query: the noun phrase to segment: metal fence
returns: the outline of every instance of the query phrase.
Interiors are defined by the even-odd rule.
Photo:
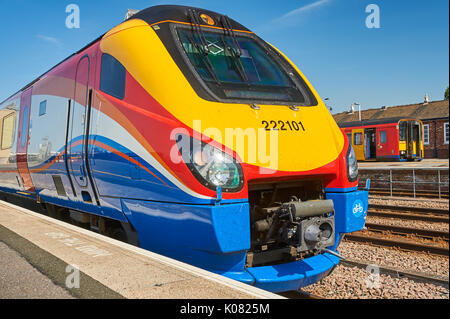
[[[360,173],[361,177],[368,177],[366,178],[360,178],[360,183],[365,184],[367,178],[371,178],[371,184],[374,185],[385,183],[389,185],[388,189],[391,197],[394,195],[395,185],[405,186],[405,189],[411,190],[411,184],[412,188],[413,197],[416,198],[418,192],[425,190],[435,192],[440,200],[443,194],[447,194],[448,198],[449,181],[448,174],[450,168],[416,168],[394,167],[390,168],[386,167],[375,167],[371,168],[366,168],[360,169]],[[403,179],[395,179],[393,175],[399,175],[401,172]],[[373,178],[377,175],[381,175],[386,178],[381,179]],[[411,179],[405,178],[410,176],[406,172],[410,172]],[[434,179],[430,180],[434,175]],[[418,178],[419,175],[422,178]]]

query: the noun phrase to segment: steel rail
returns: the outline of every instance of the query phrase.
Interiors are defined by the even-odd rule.
[[[366,228],[371,231],[386,231],[404,236],[411,235],[415,235],[419,237],[434,239],[443,239],[447,241],[449,240],[449,231],[440,231],[417,228],[406,227],[394,225],[388,225],[372,223],[366,223]]]
[[[444,192],[444,190],[440,195],[440,197],[439,196],[439,192],[432,192],[420,191],[416,190],[415,197],[433,198],[445,198],[449,198],[449,194]],[[386,189],[372,188],[369,192],[370,195],[391,195],[391,193],[390,189]],[[404,191],[393,190],[392,192],[392,196],[407,197],[413,197],[414,193],[413,191],[408,191],[402,190]]]
[[[369,234],[365,234],[357,232],[357,233],[348,234],[345,236],[345,240],[354,242],[358,242],[367,243],[379,246],[386,247],[395,247],[399,248],[403,250],[421,252],[426,252],[435,255],[445,256],[449,256],[449,247],[444,247],[438,246],[426,243],[419,243],[414,241],[408,240],[401,238],[384,238],[372,236]]]
[[[375,210],[370,209],[370,206],[367,215],[368,213],[368,216],[380,217],[385,218],[393,218],[409,220],[417,220],[431,222],[435,222],[448,223],[449,221],[449,217],[447,216],[438,215],[411,213],[391,212],[387,212]]]
[[[429,283],[446,286],[448,289],[449,283],[449,278],[444,276],[440,276],[432,274],[414,271],[415,270],[407,270],[396,267],[392,267],[383,265],[379,265],[374,263],[369,263],[347,258],[347,259],[341,261],[342,264],[351,266],[355,266],[359,268],[365,269],[369,266],[375,266],[379,268],[380,274],[385,274],[395,278],[407,278],[411,280],[422,282]]]
[[[416,212],[425,214],[429,214],[442,215],[449,216],[449,209],[433,208],[418,207],[406,206],[399,206],[387,205],[373,204],[369,204],[369,209],[384,210],[394,211],[407,212]]]

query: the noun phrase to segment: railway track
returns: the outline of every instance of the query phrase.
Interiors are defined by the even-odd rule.
[[[385,274],[397,278],[407,278],[415,281],[429,283],[446,286],[447,288],[449,285],[449,278],[432,274],[402,269],[400,268],[377,265],[376,264],[381,274]],[[373,264],[356,260],[350,259],[342,260],[342,264],[350,266],[355,266],[359,268],[365,269],[369,266],[373,266]]]
[[[418,237],[431,240],[440,239],[444,240],[448,242],[449,238],[449,232],[445,231],[425,230],[427,229],[405,227],[399,226],[390,225],[386,225],[371,223],[366,223],[366,227],[369,231],[388,232],[393,234],[402,236],[407,237],[411,235]]]
[[[445,209],[430,208],[414,207],[396,206],[386,205],[377,205],[369,204],[368,215],[373,216],[385,218],[395,218],[411,220],[418,220],[430,222],[440,222],[449,223],[449,211]]]
[[[375,204],[370,204],[368,209],[381,210],[385,210],[401,212],[407,211],[408,212],[412,212],[424,214],[429,214],[438,215],[449,216],[449,210],[447,209],[435,208],[413,207],[403,206],[383,205]]]
[[[439,231],[393,225],[386,225],[367,222],[365,226],[365,230],[346,235],[345,239],[349,241],[367,243],[378,246],[387,247],[393,247],[408,251],[418,251],[443,256],[449,256],[449,250],[448,246],[449,238],[449,231]],[[449,223],[449,211],[445,209],[380,205],[369,205],[368,216],[373,216],[385,218],[396,218],[406,220],[419,220],[432,223],[436,222]]]
[[[448,190],[447,192],[441,192],[440,197],[438,192],[420,191],[416,191],[415,194],[416,197],[431,198],[449,198]],[[388,189],[372,189],[369,191],[370,195],[390,196],[391,195],[391,191]],[[413,197],[414,195],[414,191],[409,191],[401,190],[403,191],[393,190],[392,193],[392,196],[407,197]]]
[[[449,250],[448,245],[445,247],[441,245],[437,245],[433,243],[426,243],[414,240],[399,238],[388,236],[378,233],[364,231],[362,232],[358,232],[346,235],[345,240],[356,242],[367,243],[378,246],[385,247],[392,247],[402,249],[400,250],[425,252],[430,254],[442,256],[449,256]]]

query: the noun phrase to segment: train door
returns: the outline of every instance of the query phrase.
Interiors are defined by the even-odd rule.
[[[376,159],[377,154],[376,141],[376,129],[374,128],[364,129],[365,137],[365,141],[366,159]]]
[[[353,141],[353,145],[357,160],[364,160],[366,159],[364,149],[364,134],[363,136],[364,130],[362,129],[355,129],[352,131]]]
[[[407,139],[407,157],[408,159],[412,159],[414,156],[415,152],[414,133],[414,126],[411,121],[407,121],[407,132],[408,130]]]
[[[89,89],[90,82],[94,82],[90,73],[91,63],[89,56],[87,54],[78,61],[75,78],[74,96],[69,102],[67,134],[66,143],[66,154],[67,166],[72,183],[74,195],[80,194],[85,202],[93,202],[93,198],[97,199],[97,204],[99,204],[97,195],[94,188],[90,174],[86,155],[88,142],[88,134],[92,93]]]
[[[84,141],[86,118],[86,109],[88,98],[89,70],[90,62],[88,57],[86,56],[79,61],[76,72],[74,97],[71,101],[70,109],[69,128],[68,149],[67,158],[68,156],[69,169],[73,179],[78,186],[83,187],[87,187],[88,182],[87,177],[84,159],[85,159],[85,145]]]
[[[421,157],[421,139],[422,141],[421,132],[421,127],[420,122],[415,121],[411,121],[412,131],[413,156],[416,157]]]
[[[399,124],[399,145],[400,159],[404,159],[408,157],[409,148],[407,128],[408,127],[407,122],[408,121],[400,121]]]
[[[16,158],[18,171],[20,178],[23,190],[32,193],[36,192],[29,172],[27,156],[31,125],[30,124],[31,103],[32,93],[32,87],[22,93],[21,97],[19,119],[18,131],[17,140],[17,147]]]

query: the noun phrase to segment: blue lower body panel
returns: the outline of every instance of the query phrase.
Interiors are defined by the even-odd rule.
[[[124,213],[137,231],[141,247],[188,263],[203,268],[216,272],[239,272],[244,268],[246,252],[250,247],[250,226],[249,203],[244,203],[217,205],[187,205],[123,199],[122,204]]]
[[[295,290],[317,282],[330,273],[339,262],[339,258],[327,253],[317,255],[298,261],[268,266],[245,268],[247,252],[250,248],[250,208],[248,203],[235,203],[216,205],[184,205],[172,203],[163,203],[147,201],[122,199],[123,212],[137,231],[141,247],[188,263],[248,284],[270,291],[277,292]],[[335,207],[336,238],[334,246],[327,248],[336,251],[343,234],[363,229],[368,205],[368,192],[350,189],[345,192],[327,192],[327,199],[332,199]]]

